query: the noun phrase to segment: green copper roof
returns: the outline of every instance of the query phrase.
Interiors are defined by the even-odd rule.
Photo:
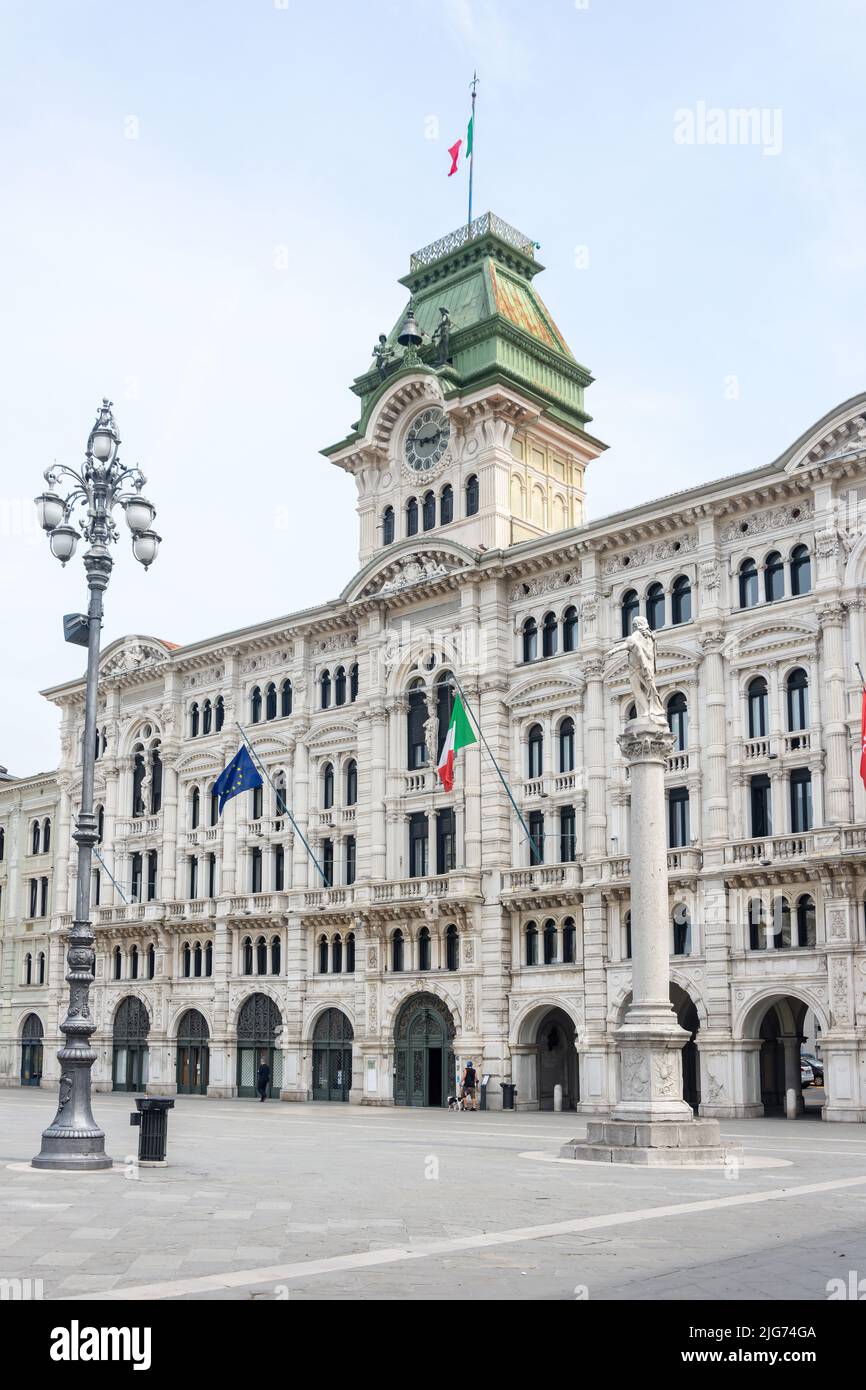
[[[575,359],[531,281],[544,268],[535,259],[535,244],[490,212],[411,256],[409,273],[399,281],[408,289],[419,328],[426,335],[419,355],[423,366],[440,371],[445,397],[496,383],[510,385],[536,401],[546,413],[579,430],[592,418],[584,410],[584,389],[593,378]],[[401,372],[403,351],[396,339],[405,318],[405,307],[386,338],[395,355],[383,382],[374,362],[351,386],[362,402],[362,416],[349,439],[322,452],[330,454],[363,433],[376,400]],[[440,319],[440,307],[448,310],[451,323],[449,365],[436,368],[437,351],[430,341]],[[405,370],[419,370],[416,362]]]

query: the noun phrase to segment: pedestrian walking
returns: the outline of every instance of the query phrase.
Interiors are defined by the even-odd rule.
[[[477,1083],[477,1074],[471,1058],[465,1066],[461,1080],[462,1092],[464,1100],[464,1108],[477,1109],[476,1091]]]
[[[257,1090],[262,1103],[266,1100],[271,1078],[271,1070],[268,1064],[263,1061],[258,1069],[257,1080]]]

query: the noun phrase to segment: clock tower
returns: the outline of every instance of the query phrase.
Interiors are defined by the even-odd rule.
[[[446,536],[470,550],[507,548],[524,540],[580,525],[584,520],[584,475],[587,464],[607,447],[586,430],[591,418],[584,409],[584,391],[593,378],[575,359],[532,284],[542,267],[535,258],[536,244],[490,212],[411,256],[409,272],[401,281],[411,298],[390,334],[380,334],[372,365],[351,386],[361,402],[361,416],[346,439],[322,451],[331,462],[353,474],[357,484],[362,568],[393,547],[418,550]]]

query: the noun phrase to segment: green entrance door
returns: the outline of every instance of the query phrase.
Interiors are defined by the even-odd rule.
[[[113,1089],[117,1091],[141,1091],[145,1089],[148,1078],[148,1048],[149,1018],[146,1007],[140,999],[129,995],[120,1004],[115,1014],[113,1030],[113,1064],[112,1069]]]
[[[237,1088],[239,1096],[255,1097],[259,1067],[264,1064],[270,1068],[270,1086],[268,1094],[272,1098],[278,1098],[282,1085],[282,1052],[277,1044],[277,1035],[282,1025],[279,1009],[269,997],[262,994],[254,994],[245,1001],[238,1015],[237,1036]]]
[[[30,1013],[25,1020],[22,1031],[21,1086],[39,1086],[41,1082],[43,1059],[43,1030],[41,1021],[37,1015]]]
[[[320,1017],[315,1027],[313,1039],[313,1100],[344,1102],[348,1100],[352,1079],[352,1052],[353,1030],[349,1019],[339,1009],[328,1009]]]
[[[209,1031],[207,1023],[202,1014],[191,1008],[182,1017],[178,1026],[176,1064],[177,1089],[179,1094],[207,1094],[209,1059]]]
[[[453,1049],[454,1023],[446,1007],[435,995],[419,994],[405,1002],[398,1015],[395,1027],[395,1104],[434,1107],[444,1107],[453,1088],[455,1069]]]

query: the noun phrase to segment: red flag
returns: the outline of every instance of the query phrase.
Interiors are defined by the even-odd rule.
[[[449,177],[456,173],[458,165],[459,153],[463,142],[461,137],[453,146],[448,148],[448,153],[452,159],[452,164],[448,175]]]
[[[866,787],[866,688],[864,688],[862,697],[861,716],[861,748],[860,775]]]

